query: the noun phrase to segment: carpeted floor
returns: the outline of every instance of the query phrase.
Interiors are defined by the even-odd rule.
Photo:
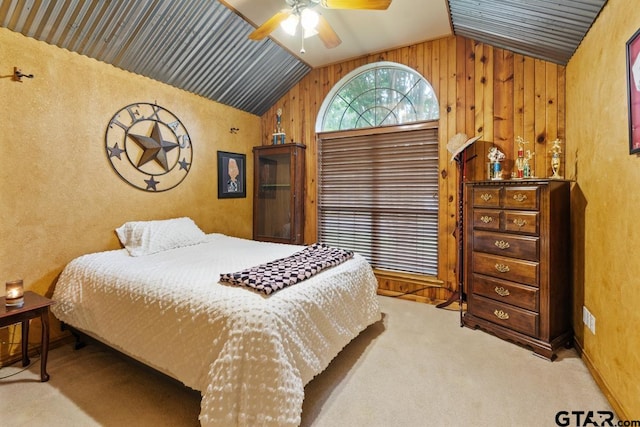
[[[555,416],[558,411],[612,410],[574,350],[562,350],[557,360],[550,362],[533,355],[530,351],[483,332],[460,327],[458,311],[436,309],[434,306],[379,296],[384,315],[382,321],[371,326],[345,348],[324,372],[307,385],[301,426],[327,427],[356,426],[376,427],[451,426],[556,426]],[[91,344],[77,352],[69,345],[53,349],[49,355],[48,369],[51,379],[46,383],[39,383],[39,360],[34,360],[24,371],[20,363],[0,369],[0,424],[10,426],[198,426],[200,394],[173,380],[97,344]]]

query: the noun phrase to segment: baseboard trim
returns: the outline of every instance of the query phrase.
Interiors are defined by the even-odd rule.
[[[630,416],[626,414],[621,405],[612,392],[610,388],[597,369],[594,365],[588,354],[584,350],[580,343],[574,338],[574,346],[594,380],[612,407],[619,420],[631,420]]]
[[[405,292],[396,291],[377,288],[377,294],[383,296],[393,297],[406,300],[429,304],[436,305],[444,301],[445,300],[440,300],[422,296],[413,294],[409,292],[405,293]]]

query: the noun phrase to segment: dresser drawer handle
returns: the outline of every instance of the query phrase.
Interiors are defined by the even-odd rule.
[[[510,244],[507,242],[503,240],[498,240],[500,241],[495,241],[495,246],[502,250],[507,249],[510,247]]]
[[[521,227],[522,227],[527,224],[527,221],[520,218],[517,218],[513,220],[513,222],[516,226]]]
[[[506,289],[503,287],[496,286],[494,290],[497,294],[503,297],[508,296],[510,295],[510,291],[507,289]]]
[[[509,314],[505,312],[502,310],[496,310],[498,309],[494,310],[494,315],[500,319],[502,320],[506,320],[509,319]]]
[[[510,269],[508,265],[502,264],[495,264],[495,268],[498,272],[505,273],[510,271]]]
[[[527,198],[528,197],[524,194],[518,193],[513,196],[513,199],[518,202],[522,202],[526,200]]]
[[[486,224],[493,222],[493,217],[489,216],[482,216],[481,218],[480,216],[480,221]]]
[[[492,198],[492,195],[488,193],[483,193],[480,197],[483,201],[487,202],[488,201]]]

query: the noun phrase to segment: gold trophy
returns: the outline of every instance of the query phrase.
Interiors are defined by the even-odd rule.
[[[551,166],[552,174],[550,178],[555,179],[562,179],[563,177],[559,174],[560,168],[560,155],[562,152],[560,146],[561,142],[558,138],[552,142],[552,147],[551,151],[552,155],[551,160]]]

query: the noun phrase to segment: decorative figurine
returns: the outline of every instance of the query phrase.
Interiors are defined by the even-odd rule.
[[[553,140],[551,152],[552,153],[551,162],[551,166],[552,174],[550,178],[555,179],[562,179],[563,177],[559,174],[560,168],[560,154],[562,153],[560,145],[562,143],[559,139]]]
[[[276,129],[276,133],[281,133],[282,131],[281,123],[282,113],[282,109],[280,108],[278,108],[276,112],[276,125],[277,125]]]
[[[521,145],[518,150],[518,154],[517,158],[515,162],[516,172],[514,176],[514,177],[518,179],[522,179],[524,176],[524,150]]]
[[[488,157],[490,161],[490,170],[489,174],[491,179],[496,180],[501,180],[502,176],[501,161],[505,159],[505,154],[500,151],[497,147],[491,147],[489,150]]]
[[[525,177],[524,173],[525,165],[524,145],[529,143],[519,136],[516,138],[516,142],[518,145],[517,158],[515,162],[516,170],[515,178],[519,178],[520,179]]]
[[[280,144],[284,144],[286,136],[283,129],[281,125],[282,117],[282,109],[278,108],[276,112],[276,127],[275,131],[272,135],[273,140],[272,145]]]
[[[532,171],[530,164],[531,159],[535,153],[532,153],[529,149],[528,151],[527,149],[525,157],[524,155],[523,172],[523,178],[533,178]]]

